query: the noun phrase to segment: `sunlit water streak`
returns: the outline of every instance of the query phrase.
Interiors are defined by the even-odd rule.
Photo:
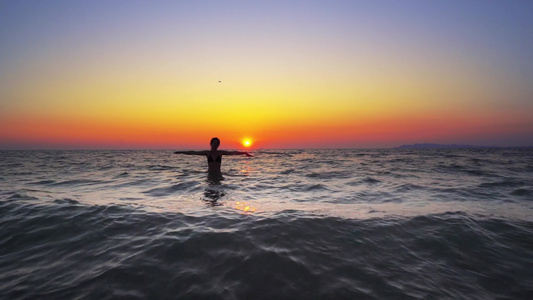
[[[254,152],[255,158],[223,157],[222,175],[211,175],[206,172],[206,159],[194,156],[174,155],[170,151],[0,151],[0,299],[49,298],[214,298],[235,299],[258,298],[412,298],[527,299],[533,297],[533,151],[529,149],[383,150],[262,150]]]

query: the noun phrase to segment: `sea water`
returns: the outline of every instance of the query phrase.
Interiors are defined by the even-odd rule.
[[[421,150],[385,149],[365,150],[341,149],[337,150],[256,150],[253,157],[223,156],[221,175],[208,175],[205,157],[173,154],[168,151],[0,151],[0,299],[326,299],[533,299],[533,149],[477,149]]]

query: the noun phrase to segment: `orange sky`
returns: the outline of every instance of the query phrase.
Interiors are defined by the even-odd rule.
[[[0,149],[126,149],[153,148],[190,149],[207,148],[211,136],[222,138],[222,148],[240,148],[244,137],[252,138],[254,148],[292,148],[387,147],[420,142],[507,146],[533,146],[533,68],[529,55],[533,50],[525,25],[532,20],[511,4],[481,4],[475,7],[448,6],[444,1],[407,8],[391,2],[360,5],[342,1],[333,6],[317,3],[302,5],[282,3],[239,5],[106,3],[77,4],[66,1],[52,5],[8,3],[0,13],[0,43],[4,54],[0,58]]]

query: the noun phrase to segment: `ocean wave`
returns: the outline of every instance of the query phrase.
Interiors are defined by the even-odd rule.
[[[37,185],[49,185],[54,184],[57,182],[54,180],[38,180],[40,181],[31,182],[28,184]]]
[[[114,176],[113,178],[115,179],[129,177],[130,175],[130,173],[128,172],[123,172],[119,174]]]
[[[39,200],[39,198],[31,196],[30,196],[23,194],[15,193],[6,198],[8,199],[6,200]]]
[[[511,195],[516,196],[528,196],[532,194],[532,192],[530,190],[526,189],[518,189],[514,190],[511,194]]]
[[[305,174],[304,176],[309,178],[313,178],[327,180],[333,180],[346,178],[350,178],[352,175],[352,173],[348,171],[326,171],[324,172],[313,172]]]
[[[201,183],[197,181],[188,181],[186,182],[182,182],[168,186],[166,186],[150,189],[143,192],[143,193],[154,197],[167,196],[171,195],[178,192],[182,192],[191,191]]]
[[[112,181],[97,180],[91,179],[71,179],[73,180],[68,180],[56,182],[50,184],[48,185],[59,186],[78,186],[95,185],[108,183],[112,183]]]
[[[54,203],[61,204],[80,204],[80,202],[76,200],[68,198],[63,198],[65,199],[57,199],[53,201]]]
[[[404,184],[401,184],[393,187],[393,191],[396,192],[405,192],[409,191],[416,190],[426,189],[426,187],[419,185],[408,183]]]
[[[376,184],[381,182],[381,181],[372,177],[368,176],[367,176],[362,179],[358,181],[350,183],[353,184],[372,184]]]
[[[11,218],[2,222],[4,230],[0,233],[1,259],[0,289],[7,298],[56,298],[138,296],[142,298],[266,298],[302,297],[306,298],[359,297],[378,299],[391,297],[440,298],[444,297],[467,298],[491,298],[495,295],[517,298],[531,288],[523,278],[532,278],[531,265],[533,258],[531,250],[533,223],[478,217],[459,212],[404,218],[377,218],[364,220],[324,217],[287,211],[268,218],[249,216],[235,217],[219,215],[196,217],[179,214],[153,214],[121,206],[97,207],[73,206],[67,208],[58,203],[51,206],[20,207],[15,204],[0,207],[3,216],[10,212]]]
[[[148,168],[146,169],[153,171],[161,171],[174,170],[178,169],[174,166],[164,165],[151,165],[146,167]]]
[[[287,169],[282,171],[281,170],[280,174],[287,175],[292,173],[296,170],[292,169]]]
[[[478,185],[481,188],[486,188],[505,187],[519,187],[524,185],[524,182],[520,181],[512,180],[503,180],[505,181],[491,182],[485,182]]]

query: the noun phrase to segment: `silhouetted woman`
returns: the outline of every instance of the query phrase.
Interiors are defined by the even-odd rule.
[[[220,145],[220,141],[217,137],[212,138],[210,144],[211,146],[211,150],[205,151],[177,151],[173,153],[177,154],[196,155],[206,156],[208,161],[208,172],[220,172],[222,155],[245,155],[248,157],[254,157],[247,152],[231,151],[219,151],[218,148]]]

